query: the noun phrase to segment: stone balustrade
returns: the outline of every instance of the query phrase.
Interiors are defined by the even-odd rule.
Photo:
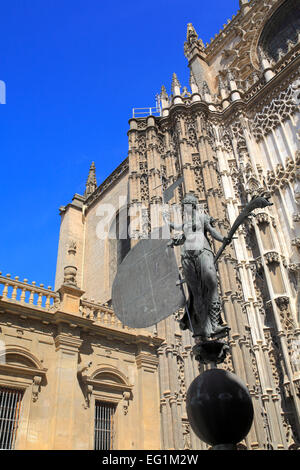
[[[41,283],[38,287],[34,280],[30,285],[27,279],[20,281],[18,275],[13,279],[9,273],[4,277],[0,271],[0,295],[4,301],[8,301],[23,304],[27,304],[30,306],[35,306],[49,311],[55,307],[59,302],[59,294],[53,291],[50,285],[47,289]]]
[[[92,320],[96,323],[98,323],[108,327],[121,328],[127,330],[131,330],[131,328],[124,326],[121,322],[116,316],[111,308],[106,304],[101,304],[97,303],[92,300],[88,300],[84,298],[80,300],[80,309],[81,313],[84,318],[88,318]]]
[[[30,285],[27,279],[20,281],[17,275],[13,279],[9,273],[4,277],[0,271],[0,298],[1,300],[19,304],[23,304],[48,311],[59,309],[60,299],[59,292],[54,292],[50,286],[46,289],[43,284],[38,285],[33,281]],[[111,308],[106,304],[102,304],[98,303],[93,300],[88,300],[85,298],[81,298],[79,310],[82,317],[88,319],[97,324],[109,327],[125,330],[132,330],[130,327],[124,326],[116,316]]]

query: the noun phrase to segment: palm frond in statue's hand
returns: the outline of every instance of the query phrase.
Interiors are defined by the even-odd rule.
[[[250,216],[252,211],[258,208],[262,208],[273,205],[269,200],[271,196],[266,196],[263,192],[261,195],[253,197],[250,202],[246,205],[242,211],[238,216],[232,226],[227,236],[224,237],[222,245],[215,257],[214,262],[216,263],[218,259],[227,245],[230,244],[234,234],[240,225],[245,222],[248,217]]]

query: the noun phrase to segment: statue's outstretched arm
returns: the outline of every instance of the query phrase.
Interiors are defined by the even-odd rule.
[[[221,242],[225,241],[225,238],[227,237],[223,237],[217,230],[212,227],[208,228],[208,229],[213,238]]]
[[[212,225],[212,224],[211,220],[207,220],[205,226],[206,226],[206,230],[209,231],[209,232],[213,238],[221,242],[224,242],[226,239],[226,237],[223,237]]]
[[[170,222],[170,220],[169,213],[165,212],[162,213],[164,221],[169,225],[170,229],[174,230],[183,231],[183,225],[181,224],[177,224]]]
[[[162,213],[164,221],[168,224],[170,229],[179,231],[182,233],[175,235],[177,236],[172,237],[168,245],[169,246],[173,248],[175,246],[183,245],[185,241],[185,236],[183,232],[183,225],[181,224],[175,224],[170,222],[170,220],[169,213],[165,212]]]

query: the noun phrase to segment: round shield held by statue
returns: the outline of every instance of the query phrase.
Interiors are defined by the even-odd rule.
[[[112,287],[112,303],[115,314],[124,325],[134,328],[145,328],[154,325],[172,314],[185,305],[185,298],[182,286],[176,285],[180,277],[175,255],[174,250],[168,246],[170,239],[143,239],[136,244],[129,252],[120,265]]]

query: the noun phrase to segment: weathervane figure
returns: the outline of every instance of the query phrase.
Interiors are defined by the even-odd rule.
[[[239,226],[244,223],[255,209],[272,205],[267,195],[261,194],[253,197],[236,218],[227,236],[222,236],[214,227],[214,219],[202,211],[195,194],[187,193],[182,200],[183,218],[181,224],[170,223],[168,210],[162,213],[166,225],[151,232],[149,239],[142,239],[131,249],[118,268],[112,290],[112,301],[115,313],[123,324],[133,328],[145,328],[156,324],[184,307],[185,313],[180,321],[181,329],[190,329],[195,339],[194,353],[197,360],[203,363],[218,363],[223,362],[229,348],[227,344],[218,340],[229,334],[230,328],[223,323],[221,315],[221,304],[219,296],[216,264],[226,246],[230,244]],[[163,203],[167,205],[174,195],[174,190],[184,181],[181,176],[177,181],[163,191]],[[214,255],[207,237],[208,233],[222,244],[216,255]],[[184,279],[181,279],[174,250],[175,246],[181,246],[181,262]],[[159,234],[166,228],[169,234],[168,225],[171,230],[178,230],[179,234],[173,234],[173,238],[161,238]],[[188,299],[182,286],[183,282],[187,284]]]
[[[166,222],[168,222],[171,229],[180,230],[179,236],[173,238],[169,246],[181,246],[181,261],[184,278],[188,288],[189,295],[186,307],[186,311],[180,322],[181,329],[190,329],[195,336],[204,341],[212,338],[218,338],[228,335],[229,327],[222,324],[221,311],[221,303],[219,298],[217,273],[214,263],[214,256],[207,236],[207,232],[215,239],[223,243],[224,246],[230,243],[229,239],[221,235],[214,227],[214,219],[202,211],[195,195],[191,193],[187,193],[182,201],[183,215],[182,224],[176,225],[168,221],[168,215],[165,211],[163,215]]]

